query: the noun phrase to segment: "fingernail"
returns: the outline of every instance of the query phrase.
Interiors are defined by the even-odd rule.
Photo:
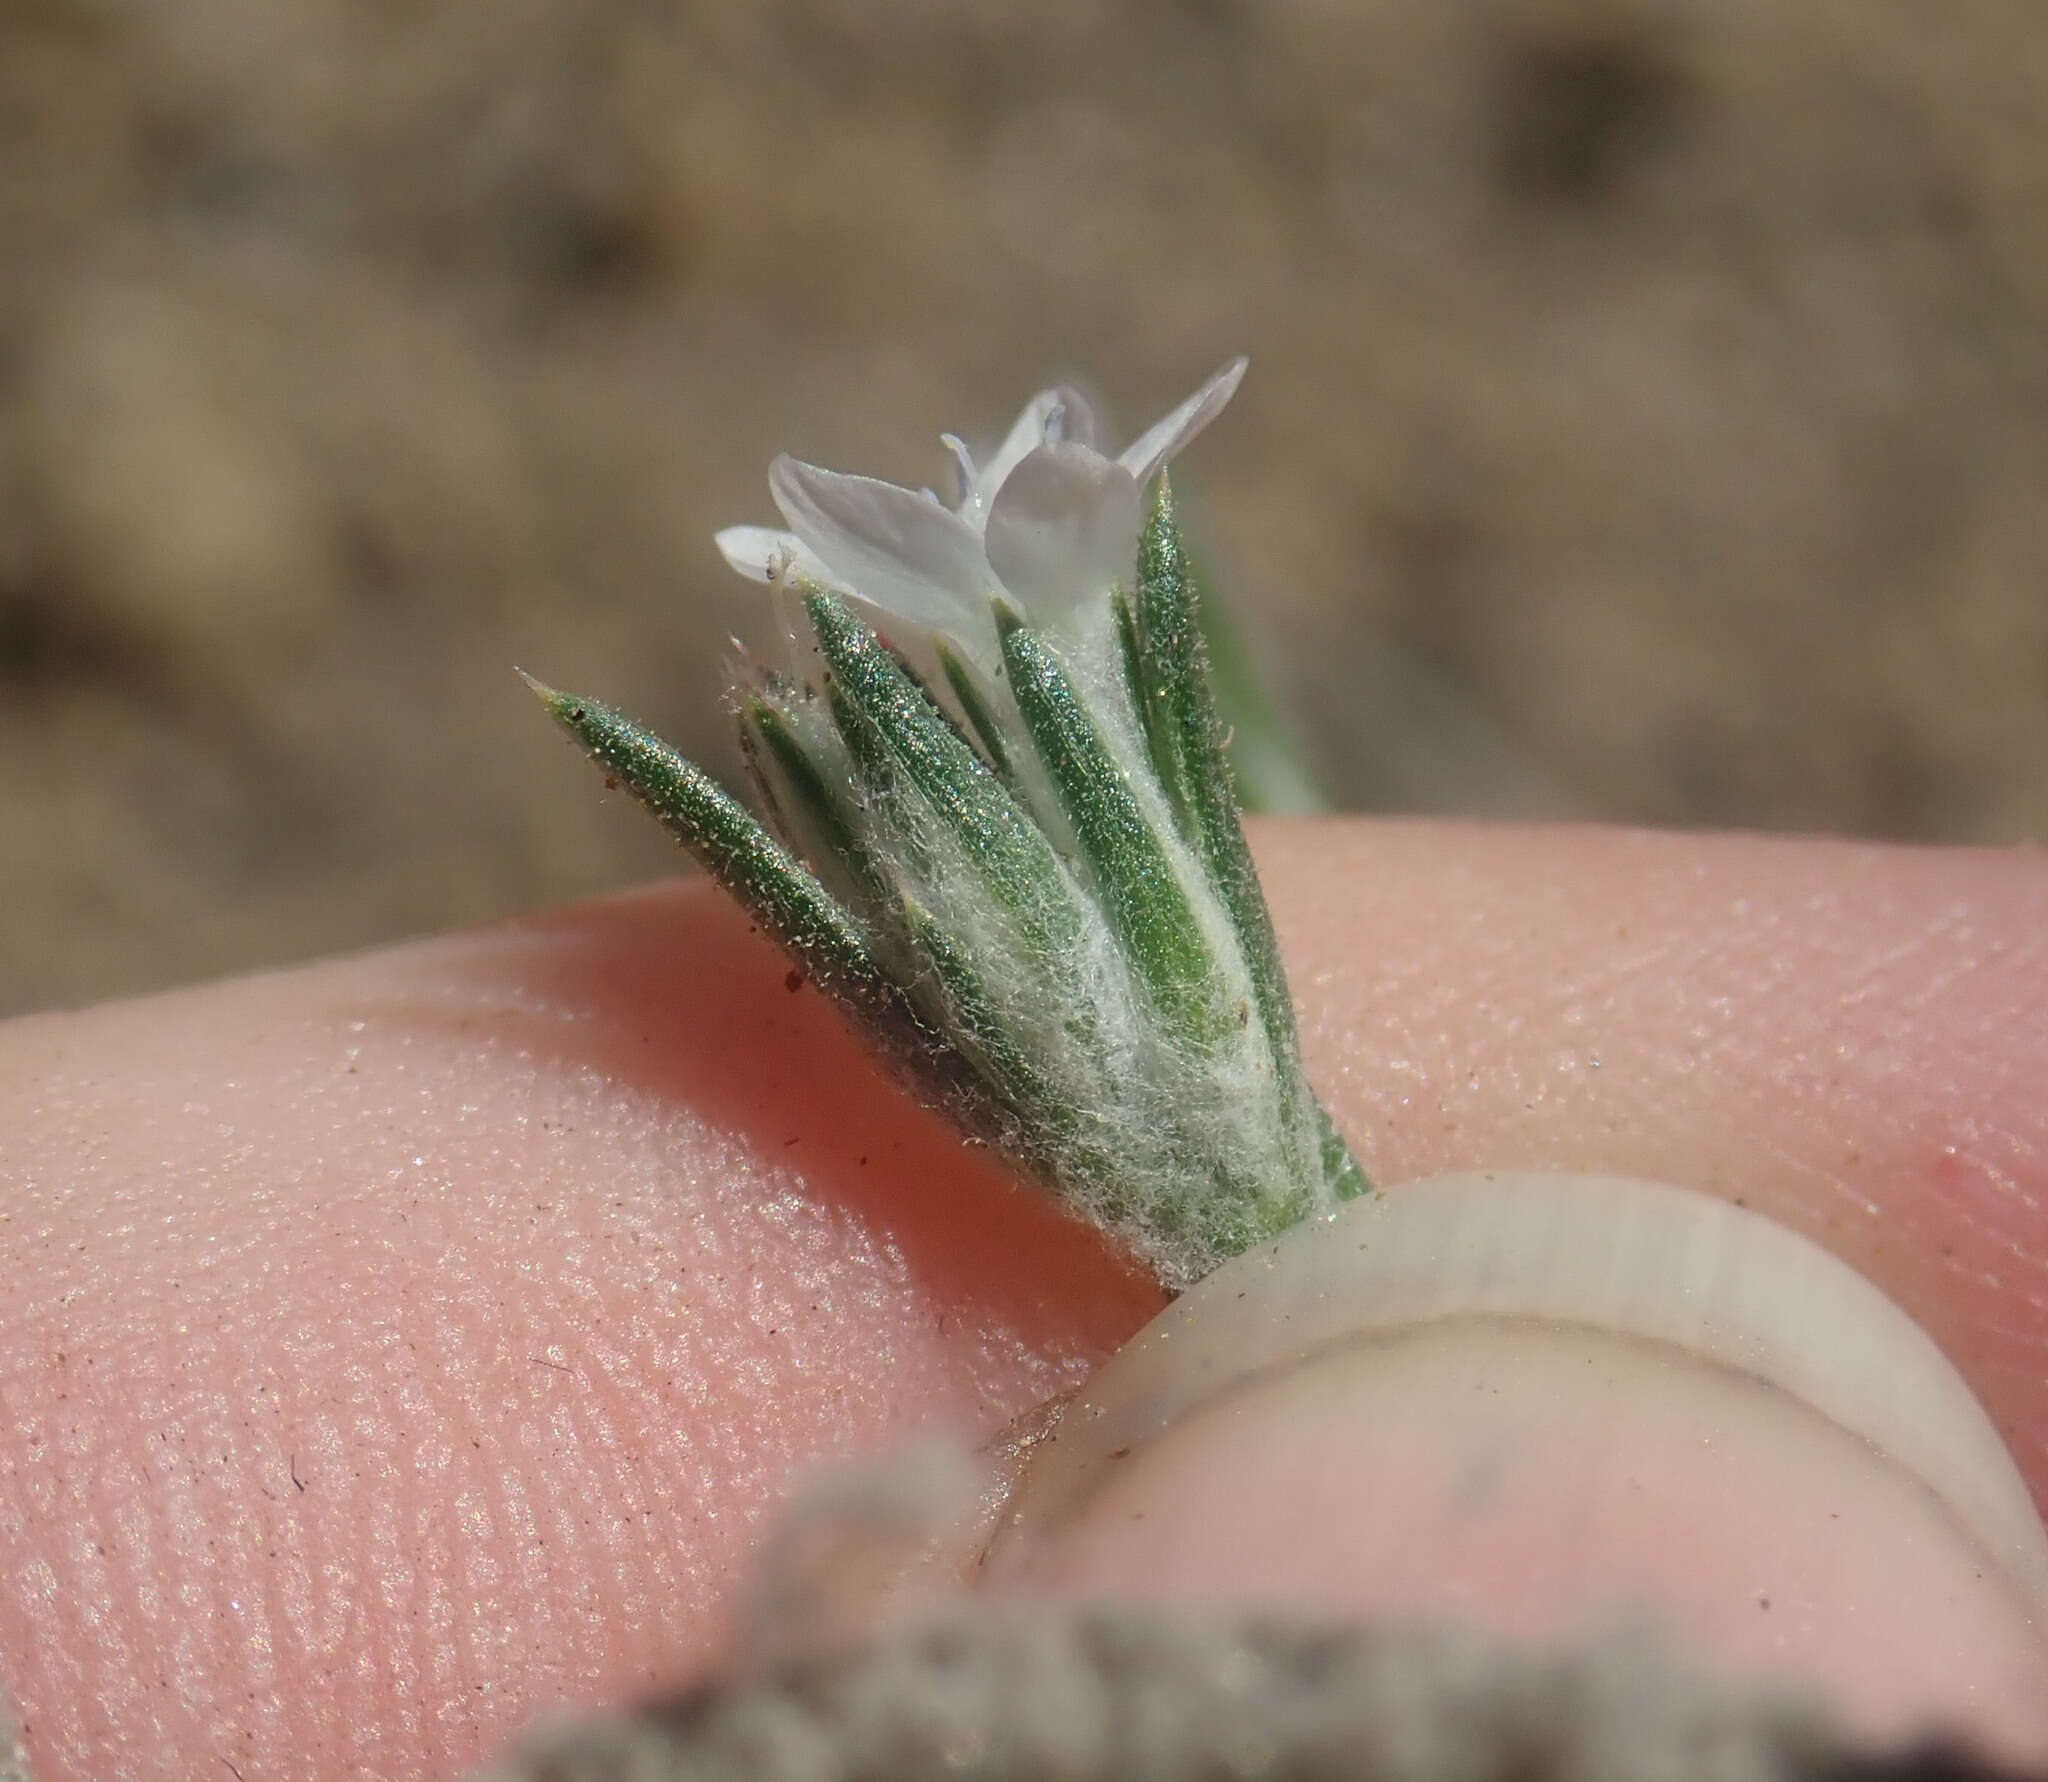
[[[1262,1605],[1359,1619],[1451,1622],[1531,1644],[1643,1635],[1726,1675],[1817,1688],[1851,1731],[1890,1742],[1942,1727],[2014,1760],[2048,1757],[2048,1543],[2023,1481],[1979,1403],[1929,1338],[1871,1284],[1814,1244],[1730,1203],[1657,1184],[1578,1175],[1447,1176],[1390,1190],[1224,1266],[1175,1303],[1098,1373],[1021,1477],[985,1572],[994,1588],[1033,1594]]]

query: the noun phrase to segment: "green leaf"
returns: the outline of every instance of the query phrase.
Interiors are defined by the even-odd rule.
[[[1012,609],[998,602],[996,616],[1004,662],[1017,706],[1094,878],[1112,928],[1161,1013],[1186,1035],[1208,1041],[1223,1036],[1232,1025],[1221,995],[1222,976],[1166,847],[1150,825],[1122,766],[1116,761],[1066,670]]]
[[[748,810],[666,742],[607,705],[560,692],[527,676],[528,683],[551,714],[603,768],[695,856],[708,873],[883,1050],[886,1056],[927,1095],[949,1106],[975,1131],[992,1132],[997,1116],[973,1067],[921,1019],[876,962],[860,924],[806,868],[793,859]]]
[[[1282,1090],[1311,1096],[1302,1073],[1295,1013],[1271,919],[1244,832],[1213,696],[1197,595],[1167,478],[1162,474],[1140,545],[1138,589],[1130,621],[1141,717],[1156,767],[1176,806],[1184,837],[1200,856],[1231,918],[1254,980],[1259,1009],[1282,1080]],[[1318,1101],[1316,1105],[1324,1177],[1339,1198],[1351,1198],[1371,1186]]]
[[[1126,1218],[1133,1210],[1126,1158],[1107,1152],[1078,1108],[1043,1074],[1016,1043],[985,982],[967,952],[928,910],[907,895],[902,904],[904,921],[937,986],[959,1049],[977,1062],[996,1097],[1015,1117],[1004,1142],[1025,1166],[1057,1191],[1081,1185],[1102,1217]]]
[[[1284,1074],[1299,1076],[1294,1014],[1270,917],[1245,837],[1209,684],[1205,645],[1197,617],[1195,592],[1166,477],[1162,474],[1140,545],[1138,587],[1134,609],[1136,653],[1142,687],[1141,712],[1154,761],[1175,805],[1185,838],[1201,858],[1231,918],[1253,978],[1261,1017]]]
[[[889,895],[883,878],[858,834],[848,804],[802,742],[787,716],[767,695],[748,696],[741,708],[741,741],[764,798],[785,810],[784,825],[796,831],[788,838],[813,856],[828,855],[871,908]]]
[[[883,981],[858,924],[806,868],[793,859],[744,806],[663,740],[609,706],[528,681],[551,714],[605,769],[698,858],[709,874],[819,980],[881,985]]]
[[[941,668],[975,736],[999,775],[1009,777],[1010,766],[1000,727],[980,689],[972,670],[951,645],[941,638],[935,648]]]
[[[1015,917],[1037,950],[1056,953],[1071,946],[1082,929],[1081,915],[1052,846],[984,760],[869,630],[833,594],[815,587],[806,591],[806,606],[833,679],[828,690],[848,744],[865,770],[875,775],[898,771],[923,796],[981,875],[997,902]]]
[[[967,952],[921,903],[906,894],[900,902],[904,923],[935,982],[950,1026],[957,1030],[962,1050],[977,1060],[996,1095],[1017,1113],[1025,1131],[1040,1136],[1070,1133],[1074,1125],[1073,1108],[1063,1105],[1017,1044]]]

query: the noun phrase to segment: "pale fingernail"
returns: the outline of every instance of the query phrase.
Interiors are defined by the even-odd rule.
[[[1101,1371],[1021,1477],[986,1573],[999,1589],[1264,1605],[1357,1617],[1451,1621],[1545,1643],[1639,1629],[1727,1673],[1820,1688],[1852,1729],[1887,1740],[1947,1727],[2011,1758],[2048,1756],[2048,1544],[2022,1479],[1982,1408],[1929,1338],[1868,1282],[1814,1244],[1730,1203],[1655,1184],[1574,1175],[1449,1176],[1394,1189],[1225,1265],[1171,1307]]]

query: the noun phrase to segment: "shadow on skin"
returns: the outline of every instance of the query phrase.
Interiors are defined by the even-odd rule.
[[[502,960],[488,957],[447,976],[471,992],[460,1015],[396,1001],[385,1007],[415,1027],[470,1032],[477,1007],[489,1007],[494,1043],[564,1070],[593,1073],[622,1093],[670,1110],[716,1110],[719,1129],[748,1154],[799,1174],[802,1193],[895,1249],[932,1296],[976,1322],[1035,1328],[1045,1321],[1044,1281],[1090,1276],[1103,1296],[1089,1328],[1126,1334],[1164,1301],[1148,1275],[1093,1230],[1064,1217],[1045,1194],[1016,1180],[1001,1161],[910,1099],[856,1040],[816,986],[794,981],[786,958],[707,884],[652,890],[519,922],[502,931],[521,942],[523,963],[511,997]],[[1043,1268],[1017,1269],[1022,1254],[1043,1258]],[[1062,1299],[1060,1320],[1069,1324],[1073,1307]]]

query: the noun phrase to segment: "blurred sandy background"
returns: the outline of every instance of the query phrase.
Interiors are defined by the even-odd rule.
[[[1184,498],[1333,794],[1343,804],[2002,841],[2048,835],[2048,34],[2039,0],[714,0],[150,0],[0,0],[0,1008],[73,1001],[467,920],[672,870],[673,854],[554,737],[510,672],[514,662],[626,705],[724,766],[720,649],[750,605],[708,544],[717,523],[771,517],[761,474],[774,449],[918,482],[937,479],[942,426],[986,439],[1047,376],[1079,374],[1133,430],[1240,347],[1255,355],[1245,393],[1188,462]]]

